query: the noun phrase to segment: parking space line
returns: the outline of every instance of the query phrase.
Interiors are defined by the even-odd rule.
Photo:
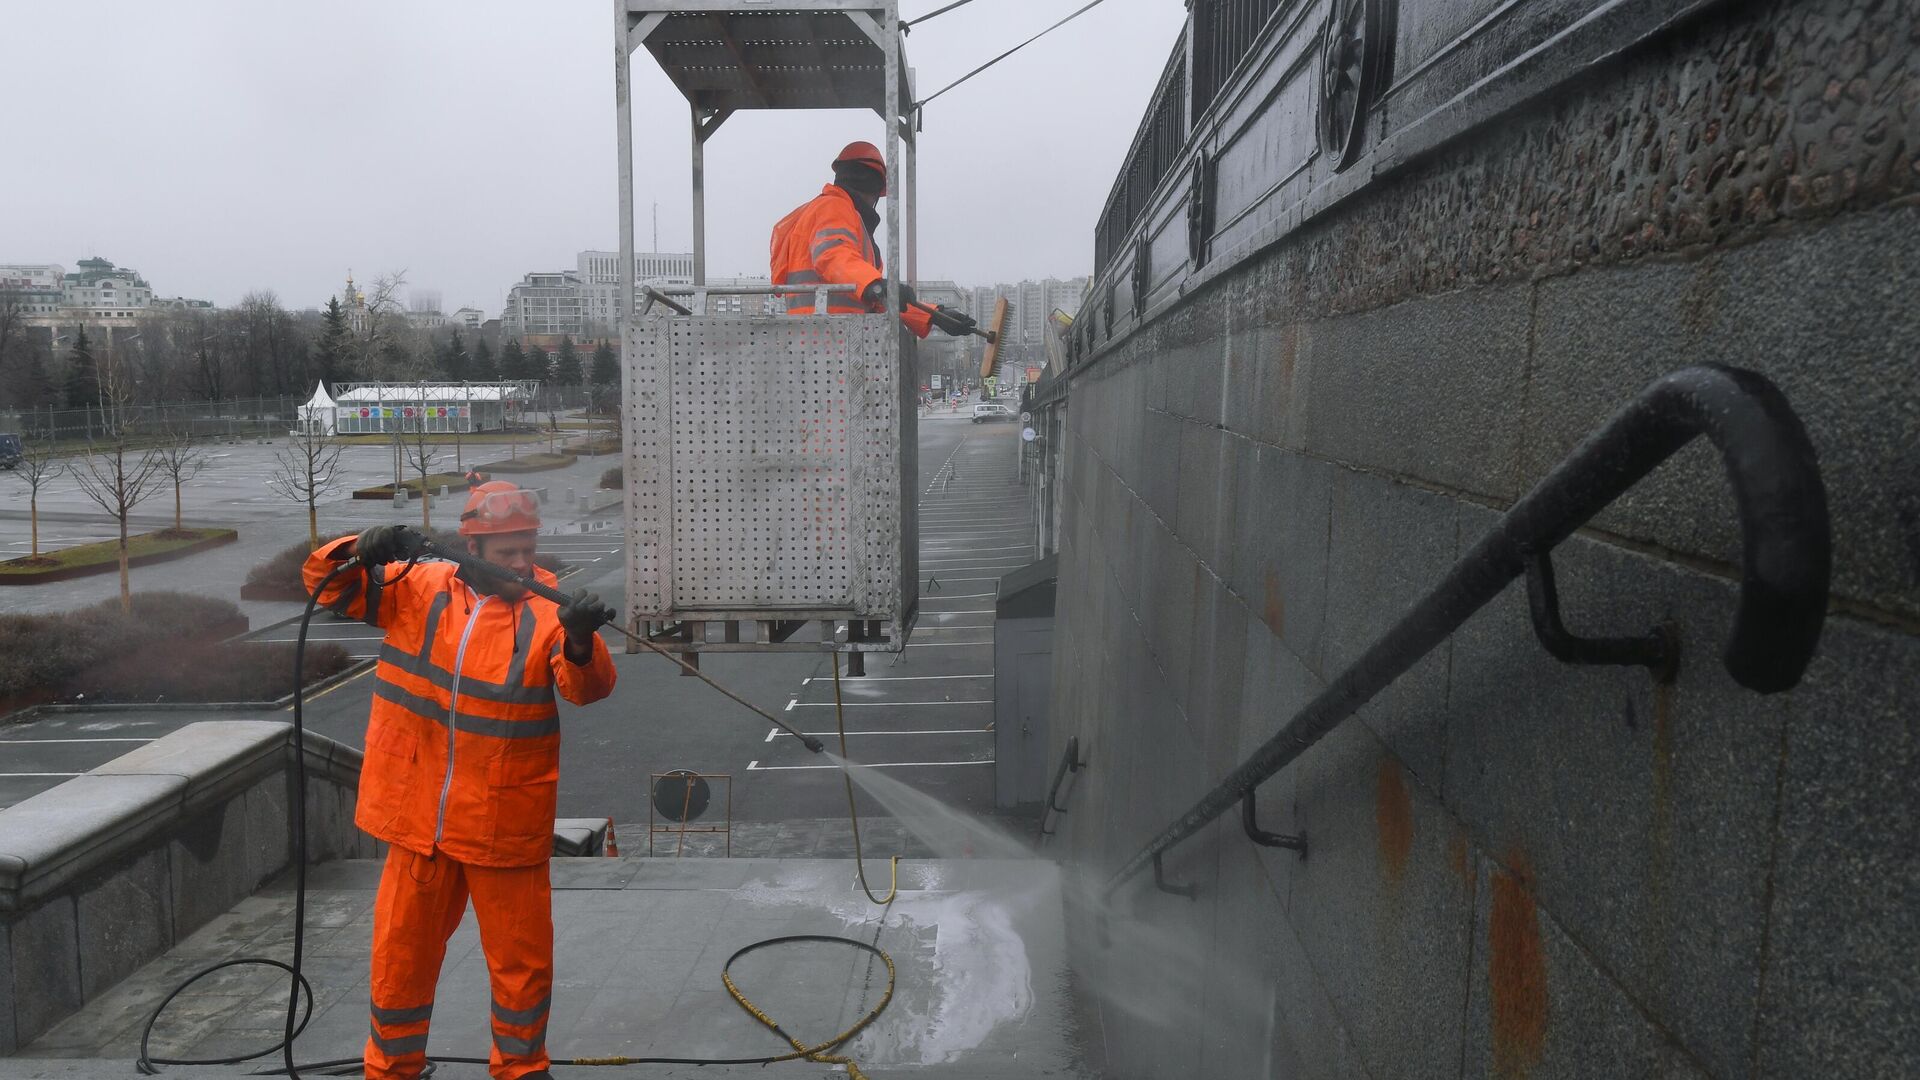
[[[49,746],[58,742],[155,742],[150,738],[140,738],[140,736],[100,736],[100,738],[0,738],[0,744],[35,744],[35,746]]]
[[[919,702],[907,701],[877,701],[843,702],[844,707],[902,707],[994,704],[991,699],[970,699],[961,701]],[[835,707],[835,702],[799,702],[795,707],[815,707],[830,708]]]
[[[850,736],[915,735],[946,735],[990,733],[993,729],[984,727],[969,729],[942,729],[907,731],[850,731],[842,733],[837,731],[826,731],[804,732],[805,735],[820,737],[831,737],[843,734]],[[791,737],[788,733],[778,732],[777,728],[773,735]]]
[[[990,765],[994,764],[993,759],[983,760],[915,762],[861,763],[862,767],[873,769],[919,767],[944,767]],[[747,771],[800,771],[839,770],[839,765],[762,766],[755,760],[750,762]]]
[[[924,681],[981,678],[995,678],[992,673],[927,676],[862,676],[857,679],[862,682],[887,681]],[[802,685],[815,681],[815,677],[802,680]],[[819,681],[830,681],[822,677]]]
[[[952,642],[930,643],[909,643],[904,647],[911,648],[944,648],[974,646],[991,646],[996,644],[990,640],[980,642]]]

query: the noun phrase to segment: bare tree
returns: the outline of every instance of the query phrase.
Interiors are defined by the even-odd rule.
[[[181,487],[200,473],[208,463],[207,454],[193,444],[190,432],[169,431],[151,453],[156,461],[159,474],[172,482],[175,507],[173,531],[178,532],[183,530]]]
[[[131,613],[128,518],[134,508],[156,490],[162,477],[159,457],[153,452],[135,453],[129,446],[128,410],[133,397],[132,381],[124,364],[115,360],[110,352],[97,369],[100,399],[102,447],[90,441],[88,453],[73,473],[84,494],[118,523],[119,582],[122,610]]]
[[[288,500],[305,504],[308,513],[310,549],[317,549],[321,541],[317,525],[317,502],[339,488],[337,472],[343,446],[327,442],[323,423],[303,422],[285,449],[277,454],[275,471],[268,483],[271,489]]]
[[[379,275],[373,282],[364,305],[364,323],[358,342],[358,367],[364,377],[382,377],[387,358],[398,344],[399,330],[407,325],[399,295],[406,282],[406,271],[402,269]]]
[[[407,463],[419,477],[423,530],[431,532],[430,508],[431,498],[428,488],[428,481],[443,453],[428,435],[426,396],[423,385],[421,396],[422,404],[415,412],[414,422],[415,430],[405,443],[405,454]],[[399,421],[400,427],[396,430],[404,430],[407,421],[403,418]]]
[[[29,560],[39,560],[37,505],[38,492],[65,471],[67,466],[55,456],[50,432],[44,438],[38,433],[30,432],[23,448],[21,459],[16,471],[29,487],[31,546]]]

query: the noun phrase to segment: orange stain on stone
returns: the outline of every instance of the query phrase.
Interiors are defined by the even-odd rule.
[[[1376,819],[1383,865],[1389,883],[1395,885],[1402,879],[1412,844],[1412,830],[1411,798],[1397,763],[1392,757],[1383,757],[1379,766],[1376,799]]]
[[[1497,869],[1492,873],[1488,963],[1493,1074],[1503,1080],[1525,1080],[1541,1059],[1549,1021],[1549,1000],[1546,966],[1535,901],[1529,882],[1530,872],[1522,855],[1509,858],[1513,870]]]
[[[1276,571],[1270,568],[1264,577],[1264,595],[1263,618],[1266,624],[1274,635],[1279,636],[1283,634],[1285,621],[1285,605],[1281,594]]]
[[[1472,880],[1469,871],[1468,849],[1465,835],[1456,829],[1448,839],[1448,859],[1450,868],[1462,882],[1472,885]]]

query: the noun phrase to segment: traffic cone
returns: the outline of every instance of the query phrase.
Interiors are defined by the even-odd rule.
[[[605,841],[605,857],[617,857],[619,854],[613,819],[608,817]]]

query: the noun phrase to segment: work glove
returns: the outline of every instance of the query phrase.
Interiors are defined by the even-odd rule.
[[[942,305],[935,308],[930,317],[933,325],[949,336],[965,336],[972,333],[977,325],[974,319],[961,311]]]
[[[419,552],[424,542],[424,537],[415,530],[403,525],[388,524],[371,527],[360,533],[355,542],[354,553],[363,566],[381,565],[411,559]]]
[[[617,617],[614,609],[586,590],[579,590],[573,594],[568,603],[559,609],[558,618],[570,644],[581,645],[590,643],[595,632],[600,626],[613,621]]]
[[[861,294],[862,301],[875,308],[883,305],[886,291],[886,280],[882,278],[871,283]],[[916,294],[910,285],[904,282],[899,284],[900,302],[899,310],[905,312],[916,299]]]

